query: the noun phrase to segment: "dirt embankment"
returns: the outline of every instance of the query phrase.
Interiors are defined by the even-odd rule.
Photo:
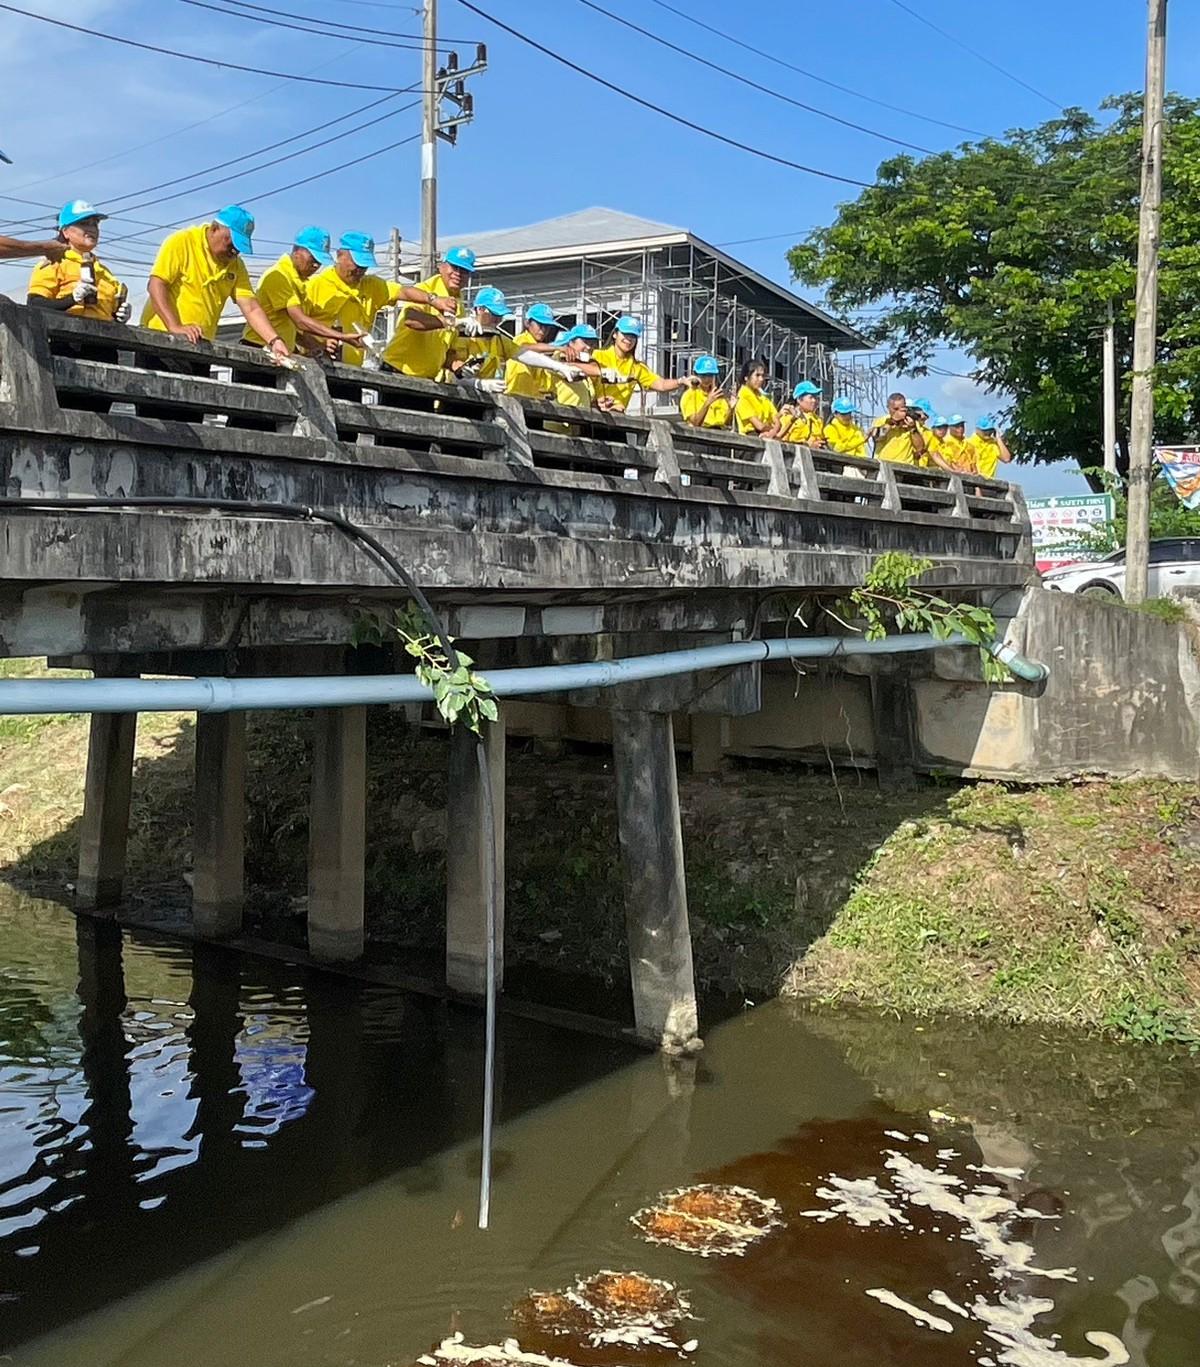
[[[896,1011],[957,1012],[1001,1019],[1068,1023],[1143,1040],[1200,1043],[1200,795],[1194,787],[1156,782],[1066,785],[1024,791],[995,786],[928,785],[908,791],[880,792],[872,778],[759,767],[738,767],[719,779],[681,777],[681,801],[697,974],[703,992],[758,1000],[781,990],[828,1000],[851,999]],[[622,987],[627,975],[611,763],[602,751],[547,756],[514,742],[508,759],[507,938],[509,962],[566,971]],[[374,955],[402,962],[437,956],[444,931],[446,749],[443,737],[407,730],[398,713],[373,708],[369,725],[368,929]],[[66,899],[73,880],[87,727],[78,718],[35,723],[0,720],[0,877]],[[273,939],[303,943],[308,729],[305,719],[264,715],[249,719],[247,867],[251,930]],[[190,720],[175,716],[143,719],[139,740],[129,859],[131,899],[142,906],[185,903],[192,809]]]

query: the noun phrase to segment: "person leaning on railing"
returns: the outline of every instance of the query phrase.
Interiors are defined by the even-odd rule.
[[[760,359],[751,359],[744,366],[734,411],[738,432],[744,435],[756,435],[766,439],[778,438],[781,422],[779,413],[774,403],[764,391],[767,374],[767,361]]]
[[[608,346],[595,352],[595,360],[602,370],[597,392],[597,405],[606,410],[623,412],[627,409],[635,390],[658,392],[673,392],[689,385],[688,378],[664,379],[646,366],[636,357],[637,346],[643,330],[642,322],[627,314],[617,320]]]
[[[443,255],[436,275],[402,291],[406,304],[396,321],[395,331],[382,356],[384,369],[411,376],[433,380],[444,376],[449,350],[455,339],[456,321],[465,314],[461,298],[476,267],[476,254],[467,246],[451,246]]]
[[[313,224],[301,229],[294,236],[292,248],[261,275],[255,293],[271,326],[294,353],[300,345],[304,351],[314,354],[326,351],[327,346],[362,340],[357,333],[345,334],[310,316],[307,310],[307,285],[320,268],[333,265],[329,232]],[[257,329],[247,325],[242,338],[246,345],[261,348],[266,344]]]
[[[941,453],[943,460],[957,473],[967,473],[973,470],[972,458],[965,436],[965,419],[962,414],[953,413],[946,417],[946,430],[941,442]]]
[[[998,428],[996,417],[990,414],[983,414],[976,421],[976,431],[966,444],[969,451],[973,472],[986,479],[995,479],[999,463],[1010,463],[1014,457]]]
[[[861,426],[853,420],[859,411],[848,397],[840,396],[832,401],[830,420],[824,425],[823,434],[825,445],[831,450],[839,454],[861,458],[867,458],[867,436]]]
[[[781,411],[780,439],[816,447],[824,445],[824,424],[820,415],[820,387],[808,380],[803,380],[794,387],[792,399]]]
[[[515,358],[506,361],[504,372],[505,392],[514,396],[531,399],[552,400],[555,380],[552,372],[548,369],[530,367]],[[513,339],[518,346],[537,346],[556,345],[561,328],[551,307],[547,303],[539,302],[531,305],[524,313],[525,328]]]
[[[710,429],[728,429],[732,421],[732,408],[726,393],[719,383],[719,364],[715,357],[705,354],[696,358],[692,372],[695,382],[682,396],[680,402],[680,414],[684,421],[694,427]]]
[[[580,371],[551,354],[556,349],[553,343],[526,342],[509,336],[500,329],[503,322],[513,316],[502,290],[485,286],[476,293],[471,310],[456,322],[457,338],[452,344],[447,364],[457,379],[482,381],[483,387],[497,393],[506,392],[506,371],[510,364],[518,364],[530,372],[543,371],[570,383],[583,377]]]
[[[43,308],[107,322],[128,322],[131,312],[127,287],[94,255],[101,233],[100,224],[107,216],[86,201],[77,199],[64,205],[57,219],[59,244],[63,249],[57,260],[46,259],[34,268],[29,282],[27,301],[31,307]]]
[[[888,412],[874,421],[869,434],[875,459],[905,465],[918,466],[925,453],[925,439],[920,427],[909,412],[904,393],[896,392],[887,396]]]

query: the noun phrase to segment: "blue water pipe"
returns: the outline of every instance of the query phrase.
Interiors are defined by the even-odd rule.
[[[432,691],[410,674],[394,675],[245,678],[203,677],[176,680],[119,678],[0,680],[0,714],[167,712],[223,712],[426,702]],[[940,638],[927,633],[893,635],[875,641],[835,636],[743,641],[612,660],[486,671],[485,677],[499,698],[538,695],[657,679],[704,669],[713,669],[764,661],[910,653],[971,644],[961,634]],[[1021,680],[1039,683],[1049,675],[1046,664],[1026,659],[1005,643],[994,641],[988,649]]]

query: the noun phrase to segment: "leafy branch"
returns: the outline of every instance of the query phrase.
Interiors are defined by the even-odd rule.
[[[964,603],[953,603],[938,595],[913,587],[914,581],[933,567],[931,560],[893,551],[884,553],[875,560],[863,584],[849,594],[847,615],[862,624],[856,627],[868,641],[883,640],[892,628],[901,632],[927,633],[941,641],[959,635],[979,648],[982,673],[985,682],[995,684],[1006,682],[1012,677],[1007,667],[993,656],[988,648],[998,635],[994,615],[985,607]]]
[[[383,645],[397,638],[402,642],[406,653],[416,660],[414,672],[418,680],[432,691],[439,714],[451,727],[460,721],[473,733],[480,734],[482,723],[498,721],[498,706],[491,686],[484,676],[473,670],[474,659],[460,650],[455,650],[457,664],[450,659],[438,638],[428,631],[424,618],[411,601],[404,610],[395,610],[389,617],[376,613],[360,614],[354,623],[352,643]]]

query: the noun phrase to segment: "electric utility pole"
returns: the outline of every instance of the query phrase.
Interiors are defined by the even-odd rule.
[[[1108,476],[1115,477],[1117,473],[1116,446],[1116,375],[1114,305],[1110,299],[1107,304],[1107,313],[1103,339],[1103,468]]]
[[[434,275],[437,269],[437,139],[441,138],[453,145],[457,140],[458,127],[473,120],[473,97],[465,90],[465,80],[484,71],[487,65],[486,44],[477,44],[475,63],[465,68],[459,68],[457,52],[449,52],[445,66],[438,65],[437,26],[437,0],[424,0],[423,53],[423,125],[421,163],[421,271],[424,278]],[[444,104],[453,105],[453,112],[447,113],[443,108]]]
[[[1136,303],[1134,337],[1126,550],[1126,601],[1141,603],[1147,595],[1154,403],[1153,383],[1156,358],[1157,282],[1160,223],[1167,0],[1148,0],[1148,35],[1144,106]]]

